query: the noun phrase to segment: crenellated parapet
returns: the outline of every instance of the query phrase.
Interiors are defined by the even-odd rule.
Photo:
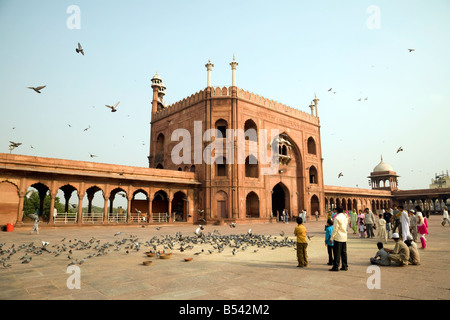
[[[284,114],[315,124],[319,122],[318,117],[297,109],[259,95],[252,92],[237,88],[237,98],[241,99],[280,113]],[[200,102],[206,99],[206,89],[205,89],[170,105],[168,105],[154,114],[152,121],[156,121]],[[227,87],[211,87],[211,99],[231,97],[231,87]]]
[[[252,92],[246,91],[242,89],[238,89],[237,94],[238,98],[249,101],[256,104],[278,112],[310,122],[315,123],[313,124],[318,124],[318,118],[310,114],[295,108],[286,105],[259,95]]]

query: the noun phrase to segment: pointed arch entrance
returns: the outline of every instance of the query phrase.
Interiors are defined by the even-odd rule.
[[[280,182],[273,187],[272,192],[272,208],[273,216],[280,216],[282,212],[286,209],[288,212],[289,216],[291,216],[290,207],[290,196],[288,188],[282,183]]]
[[[258,218],[260,217],[259,204],[259,199],[258,195],[254,192],[252,191],[247,195],[246,200],[246,217],[249,218]]]

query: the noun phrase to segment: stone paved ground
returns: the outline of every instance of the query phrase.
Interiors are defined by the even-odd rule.
[[[34,256],[29,264],[22,264],[20,259],[24,254],[23,250],[13,255],[7,262],[12,267],[6,268],[0,265],[0,300],[54,300],[58,299],[71,300],[132,300],[288,300],[311,299],[319,300],[348,299],[366,300],[417,299],[446,300],[450,299],[450,227],[441,227],[439,216],[432,216],[429,222],[428,248],[420,251],[422,262],[421,266],[393,267],[382,267],[379,272],[381,289],[368,289],[367,282],[374,274],[368,273],[369,257],[375,255],[377,239],[361,239],[349,233],[348,250],[349,271],[329,272],[326,249],[324,243],[324,222],[308,221],[305,225],[312,238],[308,246],[309,264],[307,268],[296,268],[296,252],[292,247],[272,248],[260,248],[256,253],[253,246],[232,255],[232,248],[227,248],[221,253],[209,254],[207,250],[212,248],[210,244],[197,245],[190,251],[180,252],[174,249],[172,259],[147,258],[144,253],[149,249],[143,246],[139,252],[132,249],[128,255],[124,249],[110,252],[103,256],[89,258],[80,266],[81,276],[81,289],[71,289],[67,288],[67,280],[71,274],[66,273],[68,263],[67,252],[57,256],[46,252]],[[49,249],[53,251],[65,236],[65,242],[79,240],[87,242],[93,237],[102,244],[134,235],[144,242],[155,236],[160,237],[180,232],[184,235],[193,235],[197,226],[184,225],[180,226],[163,226],[158,231],[155,226],[110,226],[42,228],[39,235],[29,235],[30,227],[17,228],[12,232],[0,231],[0,243],[4,243],[3,250],[9,249],[14,242],[16,249],[22,244],[49,242]],[[259,225],[237,225],[234,229],[227,226],[206,225],[203,233],[217,230],[222,234],[245,234],[251,227],[253,234],[269,234],[281,239],[280,232],[284,231],[292,240],[295,223],[286,224],[278,223]],[[75,250],[72,256],[80,260],[96,250]],[[144,260],[152,260],[152,266],[141,265]],[[194,257],[193,261],[185,262],[184,257]],[[393,241],[389,240],[386,247],[393,248]],[[197,255],[192,254],[204,248],[204,253]],[[124,234],[114,236],[118,230]]]

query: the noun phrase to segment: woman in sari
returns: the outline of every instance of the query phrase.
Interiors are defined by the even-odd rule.
[[[415,209],[416,209],[417,217],[417,230],[422,245],[422,249],[426,249],[426,240],[425,235],[428,235],[428,225],[426,216],[421,212],[421,210],[420,206],[416,206]]]
[[[350,225],[353,230],[353,234],[356,234],[358,230],[358,216],[356,212],[356,209],[353,209],[350,215]]]

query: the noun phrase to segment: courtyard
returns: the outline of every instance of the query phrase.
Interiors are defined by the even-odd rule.
[[[402,267],[381,267],[378,271],[370,269],[369,258],[376,254],[378,238],[362,239],[350,231],[348,235],[348,271],[328,272],[327,252],[324,242],[324,221],[309,221],[305,223],[310,239],[307,244],[309,267],[297,269],[294,232],[295,222],[284,223],[227,225],[206,225],[199,231],[197,225],[140,225],[76,227],[40,227],[40,234],[30,234],[31,225],[0,233],[1,257],[9,266],[0,266],[0,300],[226,300],[377,300],[448,300],[450,296],[450,250],[448,243],[450,228],[441,226],[441,215],[430,216],[427,248],[421,251],[421,265]],[[162,251],[173,253],[169,260],[146,256],[147,251]],[[74,287],[71,280],[75,274],[68,266],[78,266],[79,288]],[[204,240],[212,237],[231,240],[219,250],[216,242]],[[379,287],[370,286],[377,271],[379,276]],[[385,247],[393,249],[394,241],[389,239]],[[41,250],[43,241],[48,243],[45,250]],[[257,244],[256,239],[262,240],[266,245]],[[143,265],[143,261],[153,261],[147,266]],[[197,236],[196,231],[204,234],[204,238]],[[182,252],[180,239],[185,239]],[[60,250],[65,242],[66,251]],[[189,263],[183,258],[193,258]],[[31,256],[29,263],[22,263]]]

